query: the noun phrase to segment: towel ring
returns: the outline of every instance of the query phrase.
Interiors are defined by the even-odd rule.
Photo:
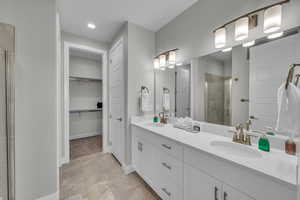
[[[290,70],[289,68],[288,75],[286,81],[285,89],[288,89],[289,83],[293,81],[294,71],[294,70],[296,67],[300,67],[300,64],[293,64],[291,65],[290,66]],[[299,77],[296,78],[299,79]],[[298,79],[297,81],[299,81]]]

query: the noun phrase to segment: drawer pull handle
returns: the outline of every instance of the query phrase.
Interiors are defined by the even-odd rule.
[[[227,192],[224,192],[223,197],[224,200],[227,200],[227,196],[228,196]]]
[[[162,144],[163,147],[167,149],[171,150],[171,146],[165,145],[167,144]]]
[[[141,153],[143,150],[143,144],[140,142],[138,142],[138,149]]]
[[[161,164],[168,169],[171,170],[172,169],[171,166],[164,162]]]
[[[171,193],[167,191],[167,189],[166,188],[162,188],[162,191],[168,195],[169,196],[171,196]]]
[[[214,187],[214,199],[217,200],[218,200],[218,188],[216,187]]]

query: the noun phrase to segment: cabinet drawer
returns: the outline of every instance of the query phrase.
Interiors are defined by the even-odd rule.
[[[183,146],[180,144],[176,142],[166,138],[160,136],[156,136],[155,140],[156,144],[156,146],[160,148],[163,152],[167,153],[167,154],[172,156],[180,161],[184,160],[183,159]]]
[[[179,160],[183,160],[183,146],[179,143],[177,142],[158,135],[156,134],[141,128],[134,126],[132,126],[132,130],[135,135],[144,139],[161,149],[168,154],[178,159]]]
[[[175,183],[179,185],[183,185],[183,162],[176,159],[160,150],[157,150],[157,161],[156,163],[158,171],[157,173],[160,175],[164,176],[167,180],[170,180]]]
[[[162,199],[163,200],[182,200],[183,198],[183,190],[182,186],[180,186],[174,183],[170,180],[163,176],[162,175],[159,182],[156,186],[156,191],[158,194]]]

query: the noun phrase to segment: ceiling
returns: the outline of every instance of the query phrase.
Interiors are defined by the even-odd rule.
[[[63,31],[71,33],[104,42],[111,42],[114,36],[120,29],[124,22],[128,21],[146,28],[153,31],[157,31],[158,30],[177,16],[198,0],[58,0],[58,6],[60,11],[62,27]],[[93,22],[97,27],[93,30],[87,28],[87,23]]]

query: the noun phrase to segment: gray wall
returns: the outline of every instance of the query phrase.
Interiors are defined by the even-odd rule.
[[[204,55],[218,50],[214,49],[214,36],[212,32],[215,28],[234,18],[254,9],[274,3],[274,0],[267,0],[263,1],[259,0],[228,0],[224,1],[216,0],[200,0],[162,28],[156,33],[156,42],[157,52],[162,52],[162,51],[174,48],[179,48],[179,60],[185,60]],[[300,25],[300,0],[291,0],[290,3],[284,5],[283,14],[283,28],[285,29]],[[260,17],[258,27],[250,31],[249,39],[263,36],[263,17]],[[233,36],[234,36],[233,31],[234,25],[229,26],[228,41],[234,41]],[[227,45],[231,45],[234,43],[230,43]]]
[[[69,86],[70,98],[70,110],[79,109],[95,109],[97,105],[97,102],[102,102],[102,82],[98,81],[85,82],[79,81],[71,81]],[[74,139],[102,134],[102,112],[90,112],[86,113],[74,113],[70,114],[70,133],[69,138]],[[97,78],[102,78],[102,64],[98,58],[98,60],[71,55],[69,63],[70,72],[69,70],[70,76],[88,77]]]
[[[83,45],[95,48],[102,49],[108,49],[109,46],[110,45],[105,42],[98,41],[85,38],[71,33],[66,32],[62,32],[63,41],[66,41],[80,45]]]
[[[56,121],[56,56],[55,51],[56,47],[55,30],[55,1],[49,0],[28,0],[24,1],[16,0],[2,0],[0,8],[0,21],[6,23],[15,25],[16,29],[16,92],[15,90],[16,100],[15,132],[16,140],[16,196],[17,200],[33,200],[57,192],[57,154]]]
[[[128,99],[128,119],[139,114],[138,103],[138,99],[140,92],[141,86],[146,86],[150,91],[154,102],[154,79],[153,62],[153,58],[155,54],[155,33],[146,29],[131,23],[128,23]],[[128,134],[126,138],[127,139],[126,143],[127,151],[126,160],[126,164],[131,164],[131,136],[132,135]],[[131,133],[131,131],[127,132]]]

